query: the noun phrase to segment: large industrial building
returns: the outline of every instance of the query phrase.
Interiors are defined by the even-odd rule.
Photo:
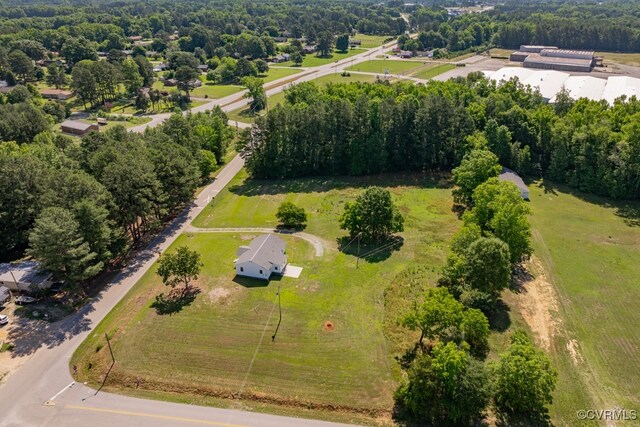
[[[500,83],[516,78],[524,85],[539,91],[544,100],[551,103],[555,102],[556,97],[564,88],[572,99],[586,98],[597,101],[604,100],[611,104],[618,98],[622,96],[629,98],[633,96],[640,98],[640,79],[626,76],[612,76],[607,79],[588,76],[573,76],[568,73],[552,70],[535,70],[530,68],[514,67],[504,67],[499,70],[483,72],[489,79]]]
[[[522,62],[524,67],[529,68],[533,68],[573,72],[590,72],[594,66],[601,62],[601,58],[595,56],[594,51],[571,50],[563,49],[553,46],[540,46],[522,45],[518,51],[514,52],[510,55],[510,60],[514,62]]]

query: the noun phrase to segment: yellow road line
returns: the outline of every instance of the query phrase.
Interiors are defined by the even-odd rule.
[[[221,422],[202,420],[173,416],[127,411],[121,410],[100,408],[94,407],[74,405],[65,405],[65,408],[70,409],[74,409],[97,412],[110,413],[124,415],[159,419],[171,421],[176,421],[197,424],[211,425],[229,427],[247,427],[239,424],[232,424]]]

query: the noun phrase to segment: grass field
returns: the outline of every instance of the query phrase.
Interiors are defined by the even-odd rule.
[[[284,68],[270,68],[266,76],[259,76],[263,78],[263,82],[266,83],[286,77],[294,75],[303,71],[298,69]]]
[[[346,83],[359,81],[362,82],[372,82],[376,81],[376,76],[359,74],[354,74],[350,76],[342,76],[340,73],[328,75],[313,80],[316,84],[323,86],[332,83]],[[227,113],[230,120],[235,120],[243,122],[252,123],[255,121],[255,115],[250,112],[245,106]],[[267,100],[269,108],[273,108],[284,100],[284,93],[283,91],[276,94],[269,96]]]
[[[315,54],[309,54],[305,55],[303,62],[301,65],[303,67],[314,67],[331,63],[362,53],[366,51],[365,49],[350,49],[345,52],[339,52],[335,51],[328,57],[319,57]],[[279,64],[281,66],[286,66],[293,67],[294,63],[291,61],[287,61]]]
[[[371,60],[360,63],[348,68],[347,70],[377,73],[384,74],[387,69],[390,74],[409,74],[418,69],[425,67],[423,63],[415,61],[390,60]]]
[[[576,425],[576,410],[585,408],[608,409],[615,407],[637,410],[640,406],[640,373],[636,368],[640,346],[640,311],[637,303],[640,299],[640,205],[617,203],[591,196],[573,195],[564,188],[547,187],[547,192],[542,188],[531,186],[532,223],[534,234],[534,249],[550,279],[557,289],[560,319],[557,325],[557,336],[552,348],[553,361],[561,374],[551,413],[559,425]]]
[[[159,315],[151,306],[158,294],[166,291],[152,268],[115,308],[74,355],[72,363],[78,365],[83,380],[97,384],[109,363],[108,351],[104,346],[104,333],[109,333],[117,362],[107,382],[107,389],[125,391],[140,377],[141,388],[171,400],[185,399],[182,392],[223,398],[241,392],[246,399],[261,399],[262,404],[277,403],[285,407],[336,408],[334,416],[344,411],[343,421],[352,420],[358,410],[369,416],[389,417],[399,369],[395,360],[397,344],[386,339],[385,328],[398,328],[394,315],[385,312],[385,290],[394,277],[414,262],[430,266],[421,286],[431,286],[446,255],[447,243],[460,224],[451,210],[451,192],[446,183],[417,175],[340,179],[304,179],[278,182],[248,181],[243,171],[196,220],[197,226],[275,226],[274,214],[281,200],[291,200],[303,206],[309,214],[308,232],[317,234],[325,240],[325,254],[318,258],[309,244],[296,237],[287,237],[289,262],[304,267],[300,279],[283,278],[264,287],[254,281],[234,280],[233,261],[237,247],[252,237],[251,233],[183,234],[172,247],[187,245],[203,254],[204,270],[197,284],[202,291],[192,303],[173,315]],[[364,186],[386,182],[406,219],[403,245],[396,251],[384,252],[356,267],[356,256],[337,251],[336,239],[346,234],[338,228],[337,219],[346,201],[353,200]],[[282,321],[275,342],[270,339],[279,321],[275,295],[278,285],[281,289]],[[248,409],[274,410],[246,402]],[[326,330],[326,321],[333,322],[334,330]],[[406,308],[411,301],[400,301]],[[396,335],[408,339],[406,333]]]
[[[362,41],[360,48],[373,48],[378,47],[384,44],[386,40],[394,36],[381,36],[361,34],[358,34],[350,38]]]
[[[208,95],[208,98],[217,99],[226,97],[240,91],[244,88],[239,85],[214,85],[204,84],[190,92],[192,96],[202,98]]]
[[[608,63],[613,62],[625,65],[636,66],[640,66],[640,53],[625,53],[603,52],[596,52],[595,55],[598,56],[604,56],[604,64]]]
[[[430,79],[436,76],[456,68],[454,64],[435,64],[437,65],[432,65],[413,74],[413,77],[424,79]]]
[[[489,50],[489,53],[490,57],[494,58],[509,58],[510,54],[515,51],[513,50],[515,49],[507,49],[493,48]]]

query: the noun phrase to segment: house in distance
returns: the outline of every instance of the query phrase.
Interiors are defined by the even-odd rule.
[[[236,254],[238,258],[234,261],[236,274],[240,276],[252,277],[258,279],[269,280],[271,274],[282,274],[287,265],[286,246],[285,242],[280,238],[272,234],[266,234],[255,238],[248,246],[240,246]]]

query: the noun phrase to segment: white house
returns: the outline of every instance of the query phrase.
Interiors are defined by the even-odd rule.
[[[234,261],[236,274],[240,276],[245,276],[260,279],[269,280],[272,273],[281,274],[287,265],[286,248],[285,242],[280,238],[272,234],[265,234],[256,238],[247,246],[241,246],[238,250],[236,254],[238,258]]]
[[[36,286],[42,288],[49,288],[52,284],[52,277],[51,273],[41,270],[38,263],[34,261],[26,261],[19,263],[6,263],[0,264],[0,286],[4,286],[13,291],[29,291],[31,286]]]
[[[528,188],[520,176],[516,172],[505,167],[503,167],[501,172],[499,176],[499,181],[509,181],[513,183],[517,186],[521,193],[522,198],[529,201],[529,192]]]

